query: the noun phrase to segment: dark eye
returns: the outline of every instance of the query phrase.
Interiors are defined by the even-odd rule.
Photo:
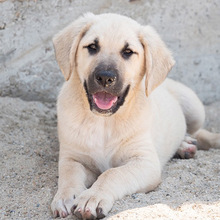
[[[134,53],[131,49],[127,48],[123,50],[122,53],[122,57],[125,59],[127,59]]]
[[[89,44],[87,48],[91,50],[96,50],[97,48],[98,47],[94,44],[90,44],[90,46]]]
[[[98,45],[93,43],[93,44],[88,45],[86,48],[87,48],[89,53],[93,55],[94,54],[96,54],[99,50],[99,46]]]

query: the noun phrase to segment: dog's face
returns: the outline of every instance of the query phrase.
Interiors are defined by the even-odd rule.
[[[138,80],[144,75],[144,49],[138,37],[137,29],[132,22],[126,23],[126,21],[119,22],[116,20],[107,20],[104,22],[101,20],[93,24],[85,34],[79,44],[76,61],[77,63],[77,71],[86,91],[91,110],[97,113],[100,113],[104,115],[110,115],[114,113],[123,105],[125,100],[128,95],[130,89],[133,89]]]
[[[133,20],[123,16],[112,14],[105,14],[96,16],[92,14],[88,14],[79,19],[55,37],[54,42],[57,60],[66,79],[74,80],[74,77],[69,78],[71,74],[78,74],[80,80],[84,87],[91,110],[95,113],[103,115],[110,115],[116,113],[128,98],[131,90],[135,90],[146,74],[146,92],[148,96],[151,91],[163,81],[173,64],[172,58],[169,52],[154,30],[149,27],[143,27]]]

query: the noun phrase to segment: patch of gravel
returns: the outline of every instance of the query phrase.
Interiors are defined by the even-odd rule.
[[[57,185],[58,175],[57,171],[58,161],[58,143],[56,127],[56,112],[54,104],[45,104],[38,102],[27,102],[17,98],[1,97],[0,100],[0,167],[1,172],[0,181],[1,190],[0,211],[0,219],[53,219],[50,210],[50,204],[57,189]],[[212,219],[218,219],[220,215],[220,150],[212,149],[208,151],[198,151],[195,159],[185,160],[172,159],[165,167],[163,173],[162,182],[158,188],[148,194],[138,193],[125,197],[121,200],[115,202],[112,210],[105,219]],[[210,129],[220,131],[220,119],[215,116],[219,114],[220,103],[216,103],[206,107],[209,122],[207,124]],[[66,219],[75,219],[75,217],[71,216]]]
[[[219,59],[220,55],[219,51],[220,39],[218,35],[219,20],[220,16],[219,12],[220,4],[219,0],[185,0],[178,2],[171,0],[146,0],[71,0],[67,1],[53,0],[48,1],[36,0],[0,0],[0,158],[0,190],[1,194],[0,207],[0,219],[53,219],[50,210],[50,204],[57,189],[58,171],[57,173],[59,147],[57,135],[55,101],[59,90],[64,80],[55,60],[51,37],[83,13],[90,11],[96,14],[110,12],[118,13],[129,16],[143,24],[150,24],[156,28],[168,46],[174,53],[176,64],[169,76],[181,81],[194,89],[204,103],[213,103],[206,107],[207,117],[205,127],[214,132],[220,132],[220,115]],[[153,191],[147,194],[139,193],[128,196],[116,202],[106,219],[220,219],[220,150],[212,150],[206,151],[198,151],[195,159],[185,160],[173,159],[165,166],[161,185]],[[76,219],[71,216],[66,219]]]

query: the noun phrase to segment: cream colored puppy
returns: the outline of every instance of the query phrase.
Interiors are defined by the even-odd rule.
[[[192,157],[197,149],[190,138],[185,138],[186,132],[199,138],[201,147],[206,141],[208,147],[220,147],[220,135],[199,130],[203,124],[205,116],[203,106],[195,94],[188,88],[181,84],[165,78],[174,64],[171,54],[153,28],[149,26],[142,26],[130,18],[114,14],[95,15],[88,13],[78,19],[55,36],[54,43],[57,61],[66,80],[59,95],[57,106],[58,112],[58,129],[60,145],[59,172],[58,192],[55,196],[51,206],[55,216],[65,217],[71,213],[80,218],[86,219],[103,218],[110,210],[115,200],[120,199],[125,195],[137,192],[147,192],[156,188],[161,180],[161,170],[165,163],[178,151],[181,157]]]

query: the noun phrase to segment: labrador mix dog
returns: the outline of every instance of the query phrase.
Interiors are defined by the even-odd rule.
[[[59,95],[57,104],[58,114],[58,129],[60,146],[59,163],[59,174],[58,189],[51,206],[54,216],[65,217],[70,214],[75,214],[78,218],[87,219],[103,218],[111,209],[115,200],[121,199],[123,196],[137,192],[148,192],[156,188],[161,180],[161,171],[166,162],[176,153],[182,158],[188,158],[193,157],[196,151],[196,141],[190,137],[197,139],[197,146],[201,149],[207,149],[211,147],[220,148],[220,134],[214,134],[201,129],[205,118],[204,107],[193,91],[185,86],[170,79],[164,80],[174,64],[171,53],[167,48],[155,30],[149,26],[142,26],[135,21],[127,17],[115,14],[107,14],[95,15],[91,13],[87,13],[71,24],[55,36],[53,40],[58,64],[66,80]]]

